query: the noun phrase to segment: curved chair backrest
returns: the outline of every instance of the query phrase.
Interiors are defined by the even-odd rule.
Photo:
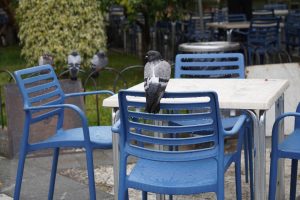
[[[279,46],[279,18],[274,18],[262,17],[264,18],[260,18],[252,19],[250,23],[249,34],[248,32],[247,41],[248,45],[252,46],[269,47],[269,45],[274,45]]]
[[[271,10],[281,10],[288,9],[288,8],[287,4],[271,3],[273,4],[266,4],[262,7],[264,7],[264,9]]]
[[[258,9],[260,10],[253,10],[252,13],[252,19],[263,17],[274,17],[274,10],[262,9]]]
[[[244,58],[242,54],[238,53],[213,53],[209,54],[180,54],[176,55],[175,68],[175,78],[245,78],[244,65]]]
[[[228,14],[228,21],[231,22],[238,22],[245,21],[247,20],[246,16],[247,15],[242,13],[240,14]]]
[[[161,112],[157,114],[148,113],[144,112],[145,102],[145,93],[132,91],[120,91],[119,96],[120,118],[121,122],[120,133],[120,154],[126,157],[130,155],[146,159],[162,161],[183,161],[196,160],[208,158],[213,158],[218,159],[222,164],[223,154],[223,133],[223,128],[220,121],[219,108],[217,94],[214,92],[175,93],[165,93],[160,103]],[[178,119],[182,120],[193,121],[194,123],[187,125],[181,125],[175,126],[167,123]],[[197,110],[197,112],[190,113],[185,110]],[[178,151],[174,151],[171,147],[178,147]]]
[[[61,104],[64,103],[64,94],[61,88],[55,73],[53,69],[50,65],[42,65],[44,66],[39,66],[26,69],[19,70],[14,73],[16,81],[18,85],[23,98],[24,107],[25,109],[32,106],[40,106]],[[54,115],[63,115],[63,108],[59,108],[51,110],[45,112],[38,112],[30,111],[32,121],[39,121],[46,118],[50,117]]]

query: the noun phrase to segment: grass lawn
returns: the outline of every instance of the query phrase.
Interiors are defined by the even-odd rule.
[[[79,77],[82,83],[86,90],[114,90],[114,82],[118,73],[115,72],[120,71],[126,67],[134,65],[141,65],[143,61],[136,56],[118,52],[114,51],[108,51],[109,67],[115,70],[104,70],[99,73],[99,76],[92,79],[87,79],[90,73],[90,69],[84,69],[85,72],[81,73]],[[13,71],[27,67],[25,60],[21,58],[20,53],[20,46],[10,46],[8,47],[0,47],[0,87],[4,85],[10,81],[10,76],[6,73],[1,72],[3,70],[7,70],[13,73]],[[115,90],[116,92],[122,88],[129,87],[143,81],[143,68],[134,68],[136,69],[129,70],[123,73],[123,80],[122,78],[116,81],[116,86]],[[86,110],[88,114],[88,118],[91,125],[97,124],[96,98],[91,96],[91,97],[86,98]],[[101,124],[106,125],[111,123],[111,109],[105,108],[100,110],[100,114]],[[101,109],[102,101],[106,96],[102,97],[98,101],[99,108]],[[1,107],[4,108],[4,103]],[[126,84],[123,84],[125,80]],[[4,100],[3,94],[1,94],[3,98]],[[6,121],[4,118],[4,122]]]

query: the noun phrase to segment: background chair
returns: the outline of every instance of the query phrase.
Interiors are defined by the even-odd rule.
[[[256,17],[251,20],[250,24],[250,28],[246,34],[247,38],[246,46],[248,54],[248,64],[251,65],[253,64],[253,60],[256,60],[257,65],[258,64],[266,63],[270,62],[270,56],[279,53],[280,49],[279,30],[279,18],[260,17]]]
[[[128,199],[128,188],[132,188],[144,191],[143,194],[143,199],[147,199],[147,192],[163,194],[176,195],[182,194],[184,195],[208,192],[215,192],[218,199],[224,199],[224,173],[231,163],[235,162],[236,183],[237,199],[241,199],[240,166],[240,151],[243,138],[243,131],[239,136],[239,144],[236,152],[231,154],[224,154],[224,137],[238,132],[246,120],[246,116],[242,115],[237,122],[232,130],[227,132],[223,128],[220,119],[218,101],[216,93],[212,92],[178,93],[165,93],[161,103],[161,110],[160,114],[144,113],[145,103],[141,103],[141,98],[145,97],[144,92],[124,91],[119,91],[120,122],[113,127],[113,132],[119,133],[120,137],[120,143],[119,145],[120,153],[119,195],[119,199]],[[127,160],[129,156],[138,157],[137,162],[131,172],[126,172]],[[169,122],[178,119],[195,122],[192,124],[186,125],[170,126]],[[178,146],[177,152],[169,149],[174,146]],[[169,133],[176,134],[176,137],[168,137]],[[168,99],[175,101],[180,98],[179,102],[171,103]],[[197,110],[197,112],[186,112],[189,110]],[[191,103],[190,99],[197,100]],[[134,97],[138,97],[135,101]]]
[[[214,54],[179,54],[176,56],[175,67],[175,78],[245,78],[245,74],[244,59],[243,55],[239,53],[218,53]],[[252,147],[252,125],[252,121],[249,117],[245,126],[246,131],[244,139],[245,173],[246,178],[246,182],[248,182],[248,171],[250,178],[250,183],[251,197],[254,198],[253,183],[253,170]],[[223,126],[226,130],[230,130],[236,122],[237,117],[228,117],[229,113],[223,113],[226,117],[222,119]],[[180,120],[172,122],[175,124],[180,124],[184,123]]]
[[[272,133],[272,147],[271,156],[270,171],[269,194],[269,200],[275,200],[276,192],[277,178],[278,160],[281,158],[290,158],[292,163],[291,167],[291,171],[290,194],[290,199],[296,199],[297,174],[298,162],[300,158],[300,144],[299,146],[300,140],[300,103],[299,103],[295,113],[286,113],[278,117],[275,122],[273,126]],[[295,119],[294,131],[289,135],[281,142],[279,143],[278,139],[279,125],[282,120],[287,117],[294,117]]]
[[[300,55],[300,12],[296,13],[291,12],[287,15],[285,23],[285,38],[286,48],[289,53],[291,53],[291,49],[299,48],[298,49],[298,55]]]
[[[84,95],[101,94],[107,94],[112,95],[112,91],[100,91],[80,93],[64,94],[53,69],[50,65],[44,65],[16,71],[14,74],[17,84],[22,95],[24,104],[25,118],[23,134],[21,144],[14,196],[15,200],[19,200],[26,155],[31,152],[46,149],[53,149],[53,159],[49,190],[48,199],[53,199],[54,188],[59,152],[61,147],[85,148],[89,183],[90,199],[96,199],[93,164],[93,149],[97,148],[108,149],[112,147],[112,143],[111,126],[100,126],[88,127],[88,123],[84,113],[79,107],[69,104],[64,104],[65,98]],[[56,129],[54,132],[53,136],[41,141],[33,143],[29,143],[30,131],[30,127],[34,124],[53,117],[57,117]],[[82,123],[82,127],[64,130],[63,126],[64,122],[64,109],[69,109],[77,113]],[[69,121],[73,119],[65,119]]]

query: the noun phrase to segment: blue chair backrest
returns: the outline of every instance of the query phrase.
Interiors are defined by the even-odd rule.
[[[238,53],[213,53],[209,54],[180,54],[176,55],[175,68],[175,78],[245,78],[244,65],[244,58],[242,54]]]
[[[260,17],[262,18],[256,18],[251,20],[250,24],[249,33],[248,31],[247,41],[248,45],[253,46],[268,47],[271,45],[279,46],[279,18]]]
[[[55,105],[64,103],[64,94],[61,88],[55,73],[53,69],[50,65],[42,65],[44,66],[39,66],[26,69],[19,70],[14,72],[15,78],[18,85],[23,98],[24,107],[25,109],[32,106]],[[32,111],[29,113],[31,116],[30,118],[32,122],[36,122],[49,117],[56,115],[63,116],[63,108],[55,108],[57,109],[48,110],[45,112],[40,112],[42,111],[36,112]]]
[[[145,103],[145,93],[132,91],[120,91],[118,96],[119,100],[120,116],[121,124],[120,131],[120,154],[124,156],[131,155],[141,158],[162,161],[182,161],[197,160],[207,158],[211,158],[222,159],[224,148],[223,128],[220,119],[219,108],[217,94],[213,92],[174,93],[165,93],[160,103],[161,112],[156,114],[144,112]],[[190,121],[196,122],[188,125],[179,125],[175,126],[168,123],[178,119]],[[185,110],[197,110],[197,112],[190,113]],[[171,147],[178,147],[178,151],[174,151]]]
[[[271,4],[266,4],[264,5],[264,9],[272,10],[276,9],[274,10],[281,10],[288,9],[288,8],[287,4],[278,4],[275,3]]]
[[[242,14],[228,14],[228,21],[231,22],[235,22],[246,21],[247,19],[245,14],[241,13]]]
[[[273,17],[274,17],[274,10],[260,9],[258,10],[253,10],[252,13],[252,19],[264,17],[270,17],[268,18]]]

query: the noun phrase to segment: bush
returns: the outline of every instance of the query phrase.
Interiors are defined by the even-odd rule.
[[[83,62],[83,66],[87,66],[94,54],[100,49],[106,50],[106,37],[103,16],[100,10],[100,6],[98,0],[58,0],[25,0],[19,2],[19,6],[17,9],[17,13],[19,24],[19,37],[21,42],[22,48],[21,54],[30,66],[38,64],[38,58],[44,53],[51,53],[54,57],[54,66],[66,66],[66,62],[68,54],[75,50],[81,55]]]

